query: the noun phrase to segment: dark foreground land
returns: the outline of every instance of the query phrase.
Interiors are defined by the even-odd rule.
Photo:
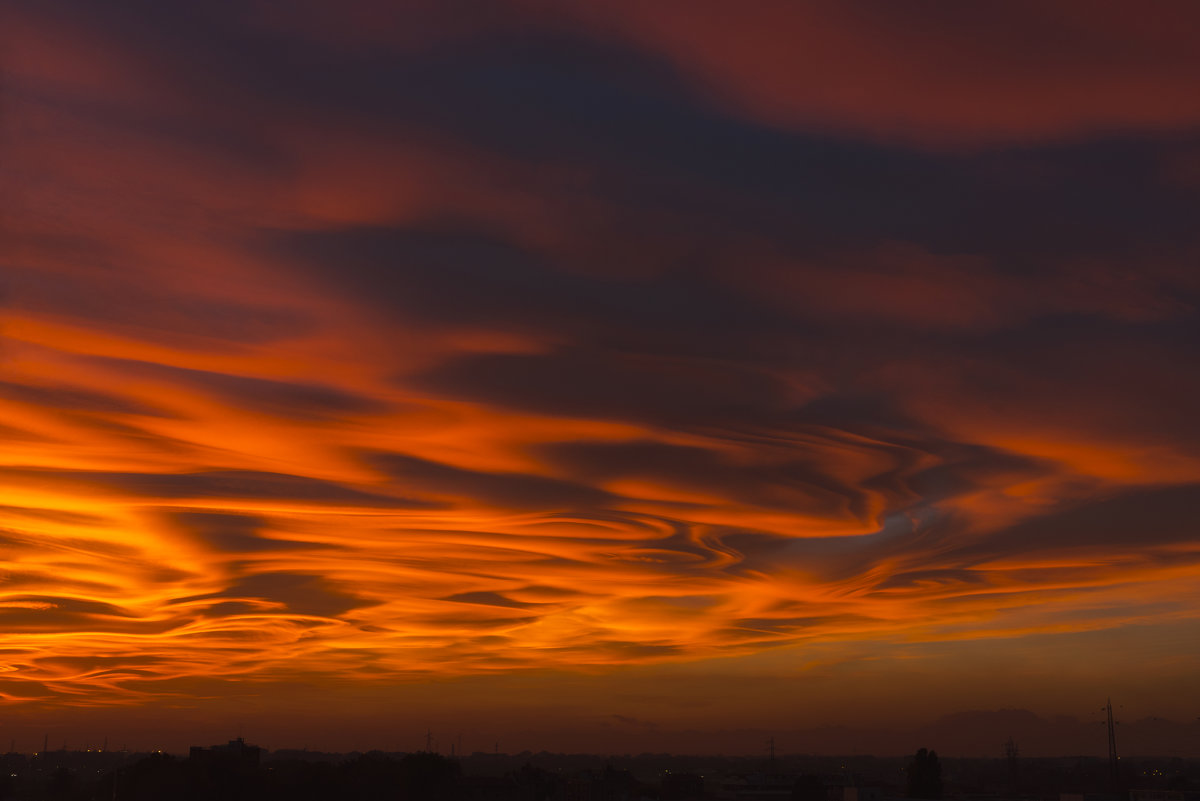
[[[266,751],[238,740],[221,747],[194,748],[188,756],[101,751],[53,751],[30,755],[11,753],[0,757],[0,801],[347,801],[637,801],[641,799],[668,801],[883,801],[902,798],[943,798],[970,801],[1200,801],[1200,758],[1122,759],[1115,786],[1108,760],[1091,757],[966,759],[939,759],[932,755],[887,758],[792,756],[750,758],[651,754],[608,756],[541,753],[501,754],[478,753],[457,758],[427,752],[334,754],[305,751]]]

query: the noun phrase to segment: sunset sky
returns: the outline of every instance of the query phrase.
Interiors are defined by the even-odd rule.
[[[474,750],[759,751],[766,731],[786,750],[908,750],[910,741],[813,731],[903,732],[1002,708],[1090,723],[1110,694],[1129,718],[1189,722],[1200,716],[1200,13],[1197,3],[1013,0],[1004,3],[754,0],[410,0],[405,2],[8,0],[0,11],[0,733],[28,751],[50,740],[182,749],[242,735],[267,747],[417,749],[428,731]]]

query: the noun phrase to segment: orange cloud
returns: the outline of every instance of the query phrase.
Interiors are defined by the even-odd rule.
[[[684,687],[728,716],[734,702],[711,698],[721,672],[828,671],[843,700],[873,652],[921,662],[923,681],[970,689],[939,648],[1021,655],[1042,637],[1196,625],[1200,563],[1191,520],[1200,492],[1196,407],[1192,195],[1165,166],[1190,150],[1157,140],[963,155],[862,144],[864,138],[973,145],[1079,137],[1105,127],[1157,132],[1195,122],[1181,89],[1194,67],[1175,30],[1149,23],[1121,66],[1098,65],[1095,46],[1114,34],[1117,14],[1056,20],[1023,5],[1007,20],[1035,20],[1024,56],[1003,50],[1012,27],[982,37],[976,74],[960,73],[961,41],[1001,11],[957,12],[928,26],[880,6],[815,13],[777,5],[735,20],[713,6],[608,6],[462,26],[433,13],[417,29],[444,32],[393,43],[367,6],[325,37],[316,11],[281,21],[261,9],[244,20],[159,8],[133,27],[118,15],[62,28],[38,10],[6,11],[22,34],[5,107],[4,280],[0,320],[0,697],[38,710],[229,702],[236,684],[284,706],[303,683],[406,697],[398,682],[517,687],[542,675],[560,693],[640,672],[647,686],[710,670]],[[1055,58],[1057,30],[1077,32],[1086,65]],[[1106,85],[1126,100],[1176,67],[1151,98],[1114,105],[1096,99]],[[706,80],[725,112],[694,85]],[[1095,168],[1097,151],[1121,167]]]

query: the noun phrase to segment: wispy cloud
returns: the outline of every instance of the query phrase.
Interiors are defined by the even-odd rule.
[[[1197,148],[1194,50],[1164,18],[1130,34],[1116,12],[1055,17],[1032,5],[898,17],[882,3],[818,12],[764,5],[761,18],[689,3],[689,25],[666,24],[671,5],[575,4],[570,14],[531,3],[483,17],[352,3],[331,19],[316,5],[279,20],[269,8],[139,3],[108,9],[64,2],[9,4],[0,20],[5,36],[0,299],[0,696],[40,704],[137,704],[216,677],[275,682],[335,676],[363,681],[684,663],[810,645],[835,665],[863,641],[890,647],[1197,621],[1200,562],[1193,511],[1200,488],[1195,260],[1199,185],[1179,178]],[[1002,48],[1017,26],[1032,38],[1019,57]],[[1119,59],[1095,55],[1120,31]],[[1079,34],[1060,60],[1063,30]],[[615,714],[622,727],[654,726]]]

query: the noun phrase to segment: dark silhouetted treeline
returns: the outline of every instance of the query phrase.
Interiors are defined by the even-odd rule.
[[[907,797],[917,799],[942,799],[943,787],[940,762],[937,752],[921,748],[915,754],[907,769]]]
[[[457,762],[436,754],[416,753],[397,757],[372,752],[334,764],[321,762],[281,761],[265,766],[248,768],[233,761],[185,759],[165,754],[152,754],[95,778],[61,767],[33,777],[22,786],[0,784],[0,799],[7,801],[140,801],[328,801],[335,799],[347,801],[454,801],[462,796],[461,768]]]

